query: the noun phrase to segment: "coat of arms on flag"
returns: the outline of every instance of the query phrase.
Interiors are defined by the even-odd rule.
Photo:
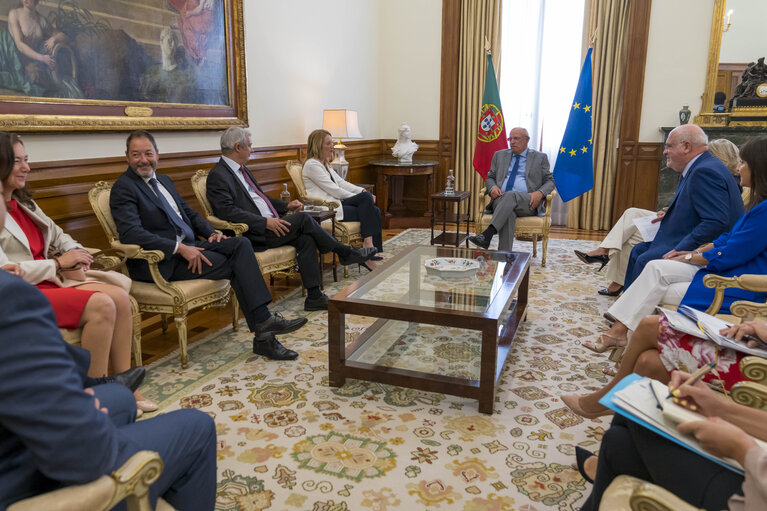
[[[483,142],[489,142],[497,138],[503,131],[504,126],[503,119],[503,115],[496,105],[492,104],[485,104],[482,108],[480,116],[480,129],[477,138]]]

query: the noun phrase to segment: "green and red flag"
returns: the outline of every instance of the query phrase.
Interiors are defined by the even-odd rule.
[[[495,152],[508,148],[508,144],[496,77],[491,55],[487,54],[488,64],[477,136],[473,161],[473,166],[484,180],[489,172],[492,159]]]

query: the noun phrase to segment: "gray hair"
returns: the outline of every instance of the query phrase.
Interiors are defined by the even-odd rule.
[[[677,134],[677,143],[688,142],[694,148],[700,147],[708,145],[708,137],[704,131],[698,126],[693,124],[679,126],[671,132]]]
[[[225,130],[220,139],[220,144],[222,153],[231,153],[235,148],[236,144],[247,145],[247,135],[250,133],[242,127],[233,126]]]
[[[530,137],[527,129],[523,127],[518,126],[513,128],[509,131],[509,135],[512,131],[517,130],[522,130],[524,133],[525,137],[529,139]]]

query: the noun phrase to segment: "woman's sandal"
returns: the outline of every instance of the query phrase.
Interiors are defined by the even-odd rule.
[[[588,476],[585,471],[585,462],[590,458],[597,455],[583,448],[576,446],[575,448],[576,462],[577,468],[582,477],[588,482],[593,484],[593,479]]]
[[[615,362],[619,362],[622,357],[624,351],[628,340],[623,339],[619,339],[608,334],[604,333],[599,336],[597,343],[584,342],[582,345],[586,348],[597,353],[603,353],[607,351],[611,351],[609,359]],[[604,338],[610,339],[614,341],[614,343],[605,343]]]

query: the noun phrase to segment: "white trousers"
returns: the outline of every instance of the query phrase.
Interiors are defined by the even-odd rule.
[[[609,262],[606,267],[606,275],[610,282],[614,282],[623,286],[631,251],[635,245],[643,241],[642,237],[633,221],[635,219],[657,214],[655,212],[638,208],[628,208],[622,215],[599,246],[608,250]]]
[[[609,313],[633,332],[644,317],[653,313],[656,306],[661,304],[678,305],[684,296],[695,274],[701,267],[689,263],[662,259],[650,261],[639,276],[608,310]]]

